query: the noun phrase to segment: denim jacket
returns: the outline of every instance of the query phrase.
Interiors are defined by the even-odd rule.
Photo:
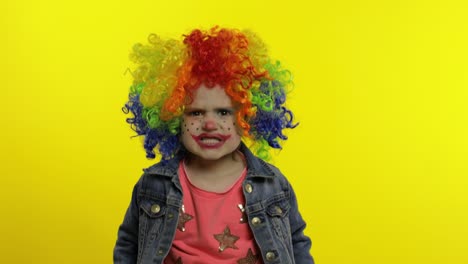
[[[310,253],[311,241],[303,232],[306,225],[299,212],[295,195],[289,183],[277,168],[254,156],[242,142],[240,150],[245,156],[247,165],[247,174],[243,184],[243,191],[246,203],[245,208],[249,225],[260,251],[265,264],[275,263],[288,264],[313,264],[314,262]],[[131,203],[127,211],[123,222],[118,231],[118,238],[114,250],[114,264],[137,264],[163,263],[164,258],[168,255],[176,232],[179,214],[179,210],[182,206],[183,196],[178,174],[179,159],[175,158],[167,162],[156,164],[144,170],[144,174],[135,186],[133,191]]]

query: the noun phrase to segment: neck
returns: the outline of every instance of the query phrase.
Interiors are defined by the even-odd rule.
[[[195,171],[212,172],[216,173],[222,171],[226,171],[234,165],[239,164],[243,164],[243,159],[240,153],[235,151],[217,160],[208,160],[202,159],[196,156],[192,155],[187,158],[185,165],[191,170]]]
[[[245,167],[244,160],[241,153],[236,151],[218,160],[205,160],[192,156],[185,160],[185,166],[187,175],[192,183],[199,188],[209,191],[215,191],[219,192],[224,190],[227,187],[231,185],[241,176],[242,172]]]

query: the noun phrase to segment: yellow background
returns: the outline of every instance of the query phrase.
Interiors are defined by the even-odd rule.
[[[1,116],[0,263],[111,263],[116,233],[130,199],[131,190],[142,169],[153,162],[145,159],[139,139],[129,139],[133,134],[125,122],[121,109],[126,100],[131,78],[125,72],[129,64],[128,54],[134,42],[143,42],[151,32],[177,37],[195,27],[207,28],[213,25],[253,29],[269,44],[272,54],[293,71],[296,85],[289,104],[302,124],[291,133],[283,151],[273,160],[291,180],[299,198],[300,208],[308,224],[307,232],[313,239],[313,254],[318,264],[391,264],[437,263],[468,264],[468,51],[468,7],[461,1],[442,0],[328,1],[136,1],[40,1],[8,0],[1,5]]]

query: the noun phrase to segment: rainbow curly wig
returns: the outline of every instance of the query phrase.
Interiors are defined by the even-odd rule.
[[[265,45],[253,32],[215,27],[205,31],[195,29],[180,41],[171,39],[165,40],[153,34],[148,37],[149,44],[135,44],[129,58],[137,65],[132,74],[134,80],[130,89],[128,101],[123,108],[124,113],[131,113],[134,117],[126,119],[138,136],[144,136],[144,146],[147,158],[156,158],[155,150],[160,153],[163,161],[173,157],[183,149],[179,140],[181,120],[185,105],[191,102],[193,92],[203,83],[208,87],[219,85],[224,88],[227,94],[237,107],[236,114],[237,124],[244,138],[252,143],[258,156],[265,159],[269,157],[269,148],[281,149],[280,141],[288,138],[283,134],[284,129],[297,127],[293,122],[293,113],[285,107],[286,93],[293,85],[291,73],[282,67],[278,61],[273,61],[269,56]]]

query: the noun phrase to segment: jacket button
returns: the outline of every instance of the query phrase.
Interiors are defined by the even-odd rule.
[[[155,204],[151,206],[151,212],[154,213],[159,213],[161,208],[160,207],[158,204]]]
[[[245,191],[248,193],[252,193],[253,189],[252,185],[247,183],[245,186]]]
[[[254,217],[251,221],[251,223],[255,226],[259,225],[261,222],[260,218],[258,217]]]
[[[277,214],[282,214],[283,211],[282,210],[279,206],[276,206],[275,209]]]
[[[266,253],[266,260],[269,261],[273,261],[276,257],[275,253],[270,251]]]
[[[161,249],[158,250],[158,255],[160,256],[164,254],[164,251]]]

